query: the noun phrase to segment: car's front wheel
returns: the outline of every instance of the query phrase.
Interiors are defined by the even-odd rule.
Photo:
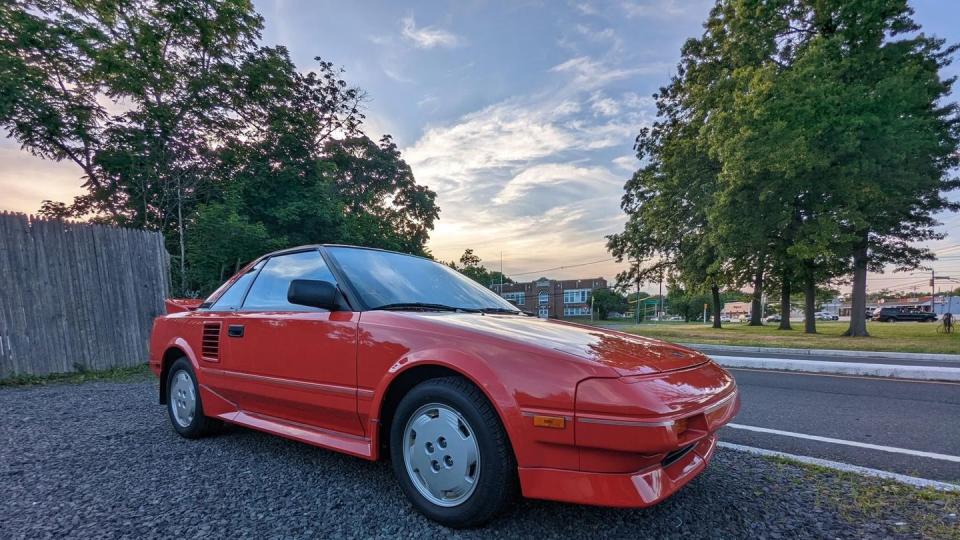
[[[417,509],[428,517],[450,527],[471,527],[481,525],[496,515],[516,494],[516,463],[507,436],[496,412],[482,393],[472,384],[459,376],[427,380],[413,388],[399,403],[391,423],[390,448],[393,469],[403,491]]]
[[[168,373],[166,386],[167,392],[167,407],[170,420],[174,428],[181,436],[191,439],[201,437],[211,432],[216,426],[216,420],[204,416],[198,385],[195,374],[189,361],[185,356],[174,362]]]

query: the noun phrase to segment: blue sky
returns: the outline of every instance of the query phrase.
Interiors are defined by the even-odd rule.
[[[256,1],[266,21],[262,42],[287,46],[298,66],[307,71],[317,55],[344,68],[346,80],[368,92],[366,129],[371,136],[393,134],[419,181],[438,191],[441,214],[429,246],[439,259],[455,259],[466,248],[474,248],[488,266],[497,267],[501,253],[507,275],[608,258],[603,236],[620,230],[625,219],[618,207],[623,184],[637,165],[631,148],[635,135],[654,118],[651,95],[673,74],[683,40],[701,33],[701,24],[713,2],[701,0],[454,2],[342,2],[338,1]],[[68,165],[43,162],[20,151],[11,140],[0,143],[0,191],[12,194],[0,201],[0,208],[33,211],[43,198],[67,198],[78,191],[79,173]],[[951,0],[922,0],[913,3],[925,32],[960,42],[960,7]],[[613,262],[545,273],[557,277],[603,276],[612,279],[619,267]],[[904,276],[871,278],[871,289],[904,282]],[[946,216],[946,230],[960,231],[960,217]],[[960,274],[960,262],[943,261],[938,268]],[[957,245],[959,234],[937,244]]]

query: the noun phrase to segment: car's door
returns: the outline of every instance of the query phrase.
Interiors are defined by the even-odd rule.
[[[233,380],[224,375],[232,370],[229,355],[225,354],[226,342],[226,325],[241,307],[245,295],[264,262],[262,261],[249,268],[225,287],[224,292],[216,291],[212,297],[216,299],[209,305],[190,313],[189,317],[196,321],[197,325],[194,329],[196,340],[192,344],[202,376],[201,394],[205,389],[215,393],[217,397],[226,398],[229,403],[238,403],[232,394]],[[213,399],[205,401],[205,409],[221,400]],[[221,414],[229,411],[223,410],[211,411],[207,410],[206,413]],[[230,411],[235,411],[236,407],[230,407]]]
[[[357,435],[363,434],[357,411],[356,347],[359,314],[351,311],[333,311],[290,304],[287,300],[287,291],[292,279],[310,279],[337,282],[317,249],[276,255],[267,259],[247,292],[241,308],[226,320],[226,348],[233,394],[243,411],[290,422]]]

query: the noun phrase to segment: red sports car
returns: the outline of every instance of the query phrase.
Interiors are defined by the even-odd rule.
[[[501,297],[446,266],[425,258],[374,249],[330,245],[301,247],[272,253],[256,260],[203,301],[169,300],[168,315],[156,319],[151,339],[150,367],[160,378],[160,402],[166,404],[174,430],[188,439],[202,436],[222,420],[371,460],[388,454],[400,486],[417,509],[434,520],[453,527],[476,526],[491,518],[519,492],[527,497],[615,507],[646,507],[665,499],[705,469],[716,447],[716,431],[738,413],[739,399],[734,378],[702,354],[688,349],[615,331],[527,316]]]

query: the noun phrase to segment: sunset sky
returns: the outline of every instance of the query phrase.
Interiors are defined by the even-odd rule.
[[[286,45],[302,70],[309,70],[317,55],[346,69],[345,79],[368,92],[366,132],[374,138],[385,132],[394,135],[418,181],[437,191],[441,215],[428,246],[438,259],[456,259],[465,248],[474,248],[488,267],[498,268],[501,252],[505,273],[524,280],[539,277],[614,277],[619,265],[607,262],[563,270],[538,270],[608,259],[604,236],[620,230],[625,218],[619,207],[623,183],[638,166],[631,148],[636,134],[654,118],[652,95],[674,73],[682,41],[699,33],[712,1],[653,0],[613,2],[403,2],[255,2],[266,21],[262,43]],[[21,150],[15,140],[0,140],[0,209],[34,213],[43,199],[68,200],[80,192],[80,171],[73,165],[41,160]],[[959,42],[958,7],[950,0],[912,2],[925,32]],[[959,255],[960,215],[942,216],[949,238],[931,245],[947,255]],[[870,290],[905,284],[916,276],[871,276]],[[937,262],[939,271],[960,275],[960,258]],[[955,64],[945,75],[960,73]]]

